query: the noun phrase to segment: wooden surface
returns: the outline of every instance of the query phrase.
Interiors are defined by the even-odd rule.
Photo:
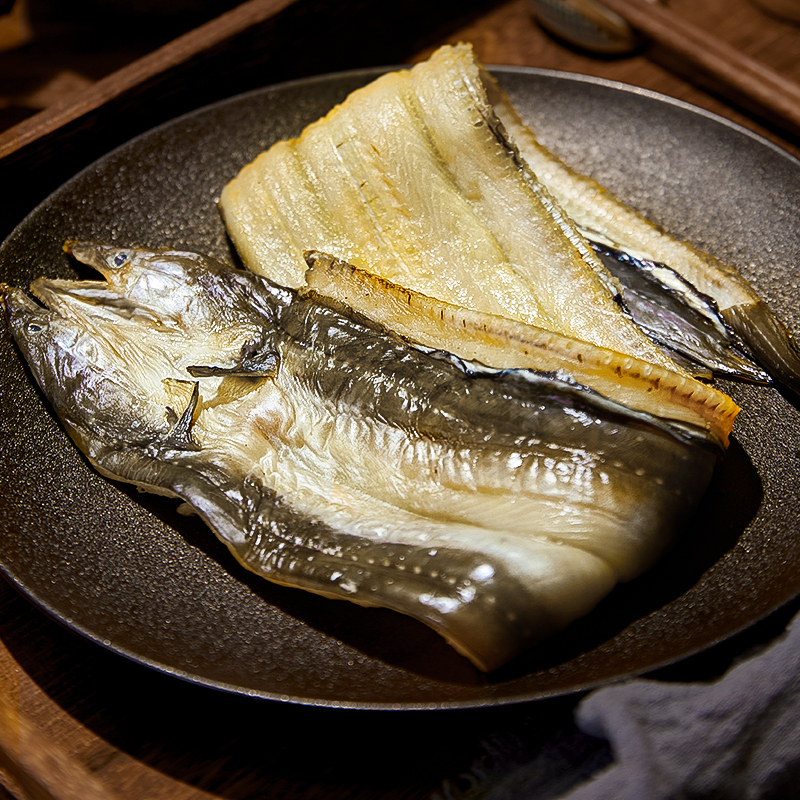
[[[245,3],[179,36],[96,81],[90,81],[78,91],[56,95],[35,115],[21,122],[0,138],[0,158],[9,156],[56,130],[62,130],[76,121],[108,105],[123,94],[157,79],[167,71],[178,67],[210,50],[218,44],[227,42],[243,32],[277,15],[293,4],[293,0],[260,0]]]
[[[576,696],[506,708],[434,713],[359,712],[299,707],[230,696],[190,685],[129,662],[61,628],[4,582],[0,584],[0,798],[108,798],[199,799],[424,798],[448,785],[463,785],[462,775],[492,751],[491,744],[535,750],[569,728]],[[668,94],[734,120],[797,155],[798,138],[766,120],[723,85],[708,91],[709,80],[668,48],[645,48],[630,56],[603,60],[567,47],[545,34],[532,19],[526,2],[409,3],[402,18],[379,2],[329,3],[246,3],[252,26],[218,35],[209,53],[196,44],[216,35],[211,27],[167,51],[174,64],[163,63],[164,52],[129,67],[125,63],[158,49],[185,32],[178,21],[120,26],[118,20],[48,18],[48,4],[30,5],[42,18],[5,17],[0,23],[0,123],[10,136],[32,130],[41,132],[0,163],[0,179],[5,189],[0,212],[0,234],[5,235],[43,197],[77,169],[135,133],[171,115],[243,89],[316,72],[423,59],[441,42],[471,41],[484,62],[542,67],[601,76]],[[671,11],[796,82],[800,80],[800,27],[771,18],[746,0],[670,0]],[[698,680],[718,673],[746,648],[775,634],[788,617],[784,610],[748,634],[673,669],[667,676]],[[65,129],[42,133],[59,113]],[[114,113],[103,115],[106,101]]]
[[[654,43],[668,50],[689,69],[703,74],[731,97],[740,99],[746,108],[758,112],[795,134],[800,132],[800,84],[734,45],[686,19],[667,6],[657,3],[645,5],[638,0],[606,0],[605,5]]]

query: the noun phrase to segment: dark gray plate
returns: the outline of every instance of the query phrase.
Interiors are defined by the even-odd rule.
[[[615,591],[598,609],[554,640],[497,674],[483,677],[426,628],[390,612],[363,609],[271,585],[244,572],[199,521],[177,515],[174,502],[141,494],[95,475],[63,432],[4,332],[0,347],[0,565],[10,581],[41,607],[74,630],[123,655],[188,680],[234,692],[303,703],[357,707],[468,707],[519,701],[574,691],[679,660],[743,629],[799,594],[800,422],[796,408],[773,388],[726,387],[743,407],[731,448],[694,523],[664,560],[646,576]],[[771,145],[715,117],[666,98],[603,81],[533,70],[498,68],[503,85],[552,150],[592,174],[673,231],[739,266],[783,319],[796,330],[800,202],[800,164]],[[377,73],[358,72],[281,85],[219,103],[155,129],[112,152],[68,182],[29,215],[0,248],[0,279],[23,286],[39,275],[75,277],[75,267],[60,250],[65,238],[93,238],[128,244],[193,248],[231,261],[233,257],[214,203],[222,187],[244,164],[277,139],[295,134]]]

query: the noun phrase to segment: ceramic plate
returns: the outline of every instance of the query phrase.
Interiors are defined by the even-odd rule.
[[[302,703],[365,708],[469,707],[514,702],[576,691],[676,661],[740,631],[800,593],[800,420],[797,409],[773,388],[723,385],[743,407],[730,449],[691,528],[683,532],[672,553],[644,577],[619,588],[590,615],[520,661],[491,676],[482,676],[424,626],[387,611],[359,608],[272,585],[245,572],[197,519],[177,515],[175,502],[142,494],[94,474],[60,427],[4,331],[0,347],[0,566],[10,581],[46,611],[77,632],[127,657],[187,680],[233,692]],[[720,119],[676,101],[617,84],[549,72],[498,67],[494,72],[545,144],[579,169],[587,171],[672,231],[738,266],[791,328],[800,326],[797,298],[800,256],[800,163],[768,143]],[[31,213],[0,248],[0,280],[23,286],[39,275],[76,277],[75,267],[60,249],[66,238],[90,238],[125,244],[196,249],[229,261],[234,259],[214,202],[223,186],[246,163],[279,138],[292,136],[377,73],[372,71],[327,76],[263,89],[196,111],[134,139],[78,174]]]

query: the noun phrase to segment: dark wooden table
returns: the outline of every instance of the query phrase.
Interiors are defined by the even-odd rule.
[[[170,800],[199,799],[424,798],[446,786],[465,787],[463,776],[498,749],[532,759],[551,741],[573,736],[572,710],[579,697],[572,696],[507,707],[439,712],[380,712],[301,707],[227,695],[159,674],[88,642],[59,626],[0,580],[0,798],[146,798]],[[249,19],[237,29],[231,16],[217,24],[232,25],[230,35],[204,27],[209,47],[187,39],[157,62],[136,61],[233,6],[208,2],[196,17],[165,17],[152,10],[122,21],[103,5],[86,1],[67,19],[54,3],[29,3],[30,21],[7,16],[0,21],[0,130],[10,151],[0,163],[0,235],[5,236],[40,200],[81,167],[134,134],[176,114],[249,88],[310,74],[364,66],[418,61],[443,42],[471,41],[485,63],[534,66],[594,75],[641,86],[684,100],[739,123],[797,156],[800,140],[743,106],[739,99],[708,90],[690,68],[654,47],[618,58],[597,58],[555,41],[535,23],[524,0],[385,4],[376,2],[271,2],[248,4]],[[768,16],[747,0],[670,0],[671,10],[800,82],[800,28]],[[778,633],[792,609],[784,609],[751,631],[662,674],[696,680],[722,672],[745,649]],[[588,766],[604,764],[610,756],[599,742],[587,750]]]

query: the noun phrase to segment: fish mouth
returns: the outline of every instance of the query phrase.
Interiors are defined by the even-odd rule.
[[[104,264],[104,260],[101,254],[103,248],[108,251],[112,249],[110,245],[103,245],[80,240],[66,240],[63,245],[63,250],[68,254],[74,257],[80,262],[94,267],[101,272]]]
[[[86,325],[91,317],[102,313],[105,318],[112,314],[129,319],[141,306],[111,289],[102,281],[74,281],[40,278],[31,283],[31,292],[51,311],[66,319],[71,319]]]
[[[68,239],[63,243],[63,250],[80,262],[92,267],[102,274],[107,280],[114,271],[123,269],[128,265],[130,256],[134,253],[134,249],[122,247],[95,241]]]
[[[32,332],[37,333],[48,326],[52,317],[52,311],[38,303],[22,289],[4,284],[0,284],[0,299],[5,310],[5,315],[13,330],[17,331],[24,326],[30,325],[34,326]]]

